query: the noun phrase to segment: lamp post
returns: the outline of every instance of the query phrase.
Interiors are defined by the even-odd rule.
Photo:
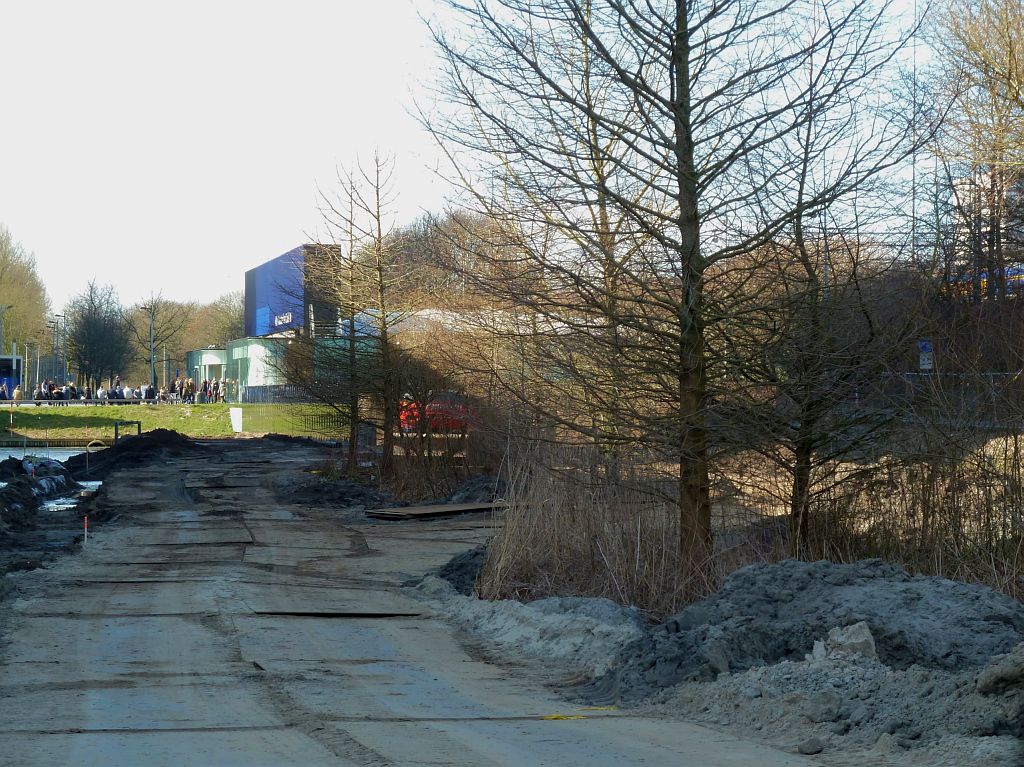
[[[150,306],[141,306],[140,308],[149,314],[150,324],[150,347],[149,351],[150,373],[150,387],[155,390],[155,384],[156,380],[155,371],[154,335],[155,308]]]
[[[4,354],[4,350],[5,348],[3,342],[4,337],[3,333],[3,329],[4,325],[3,322],[4,316],[7,310],[14,308],[14,305],[7,305],[0,307],[0,355]]]
[[[57,321],[57,330],[60,331],[63,324],[63,330],[59,336],[59,342],[58,346],[61,359],[61,372],[62,376],[61,381],[62,386],[67,384],[67,372],[66,339],[67,329],[66,324],[66,317],[61,314],[54,314]],[[60,322],[63,319],[63,323]]]
[[[51,332],[52,343],[51,341],[51,360],[48,361],[47,371],[47,380],[56,375],[53,363],[56,357],[58,342],[57,330],[60,324],[55,320],[49,320],[46,325]]]

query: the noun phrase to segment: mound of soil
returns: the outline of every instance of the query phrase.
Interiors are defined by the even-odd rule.
[[[21,459],[10,457],[0,462],[0,481],[6,481],[11,478],[24,475],[24,471]]]
[[[31,477],[23,475],[8,478],[6,487],[0,489],[0,539],[7,533],[31,529],[41,500]]]
[[[481,546],[459,553],[435,571],[433,574],[449,583],[460,594],[469,596],[473,594],[476,581],[486,562],[487,556],[487,546]]]
[[[453,504],[476,503],[490,503],[504,495],[506,489],[504,480],[499,477],[491,475],[481,475],[470,479],[457,488],[449,497],[439,502]]]
[[[848,565],[790,560],[778,564],[748,566],[731,575],[718,593],[681,611],[653,629],[639,651],[627,659],[611,683],[624,697],[639,697],[686,680],[712,679],[719,674],[772,665],[784,660],[801,660],[830,629],[866,621],[875,640],[879,662],[891,668],[906,669],[912,666],[952,671],[983,667],[997,654],[1009,652],[1024,639],[1024,604],[991,589],[935,577],[915,576],[877,559]]]
[[[976,680],[989,669],[956,672],[913,666],[907,670],[894,669],[868,657],[851,656],[794,662],[788,661],[735,674],[724,674],[712,683],[685,683],[667,692],[664,701],[653,706],[657,710],[679,714],[753,737],[765,737],[784,747],[799,748],[799,744],[815,738],[825,752],[883,750],[896,754],[908,749],[919,753],[917,764],[953,766],[1015,764],[1020,762],[970,758],[969,753],[948,759],[958,740],[965,745],[1000,747],[1006,757],[1013,753],[1012,741],[1024,734],[1024,694],[989,694],[982,692]],[[891,764],[865,753],[865,758],[843,764]]]
[[[277,488],[279,494],[283,500],[317,506],[341,509],[360,507],[367,509],[398,506],[402,505],[389,493],[369,488],[357,482],[344,479],[335,480],[316,478],[310,478],[304,481],[297,478]]]
[[[76,480],[102,480],[115,470],[130,467],[141,467],[171,456],[180,456],[208,452],[208,448],[195,442],[174,430],[157,429],[142,434],[121,439],[113,446],[89,455],[79,454],[66,461],[65,465]]]

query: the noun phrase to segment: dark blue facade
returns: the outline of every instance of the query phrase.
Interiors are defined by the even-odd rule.
[[[302,329],[305,322],[305,249],[301,246],[246,272],[245,277],[245,332],[247,337],[259,337],[290,330]]]
[[[22,384],[24,358],[20,356],[4,355],[0,357],[0,384],[6,385],[8,396],[12,396],[15,387]]]

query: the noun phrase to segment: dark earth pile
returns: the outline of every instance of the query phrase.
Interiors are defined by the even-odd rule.
[[[72,457],[64,464],[76,480],[103,480],[113,471],[123,468],[135,468],[145,466],[168,457],[195,454],[205,454],[209,449],[172,430],[158,429],[121,439],[112,447],[87,455],[83,453]]]
[[[467,596],[473,594],[476,581],[487,560],[487,547],[483,545],[456,555],[434,572],[435,575],[450,583],[457,592]]]
[[[491,475],[480,475],[470,479],[457,488],[450,496],[439,502],[456,504],[473,503],[490,503],[503,496],[506,490],[504,479]]]
[[[10,457],[0,462],[0,481],[8,481],[14,477],[22,476],[25,474],[21,459]]]
[[[3,480],[9,484],[0,490],[0,540],[15,532],[33,528],[36,514],[42,499],[33,492],[34,483],[31,477],[24,474],[20,476],[10,477]]]
[[[597,689],[635,698],[686,680],[712,679],[718,674],[774,664],[782,660],[801,660],[830,629],[865,621],[873,634],[880,662],[898,670],[916,666],[953,671],[984,666],[995,655],[1009,652],[1024,639],[1024,604],[986,587],[960,583],[937,577],[911,576],[902,569],[874,559],[847,565],[789,560],[778,564],[747,566],[728,577],[721,590],[706,600],[690,606],[654,628],[637,653],[628,658],[614,676],[596,682]]]
[[[314,477],[303,481],[297,480],[277,489],[283,500],[329,508],[346,509],[357,507],[367,509],[391,507],[400,505],[390,493],[369,488],[357,482],[344,479],[331,480]]]
[[[80,513],[87,513],[88,504],[75,509],[57,511],[42,508],[43,500],[74,494],[80,489],[60,462],[41,459],[30,460],[8,459],[0,463],[0,481],[7,483],[0,490],[0,574],[13,571],[33,569],[50,559],[73,549],[80,532]],[[0,598],[10,585],[0,578]]]

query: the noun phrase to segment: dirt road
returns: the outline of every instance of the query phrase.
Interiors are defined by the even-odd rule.
[[[807,757],[788,755],[692,725],[610,711],[584,711],[546,690],[529,667],[496,666],[471,657],[448,627],[397,587],[488,536],[488,520],[468,517],[436,522],[368,524],[351,515],[294,504],[274,489],[274,482],[314,464],[320,457],[316,447],[247,441],[218,446],[211,455],[119,471],[107,479],[105,502],[121,515],[120,521],[94,532],[86,549],[43,570],[18,575],[18,596],[0,605],[4,635],[0,681],[0,765],[48,766],[317,765],[678,765],[682,767],[811,765]]]

